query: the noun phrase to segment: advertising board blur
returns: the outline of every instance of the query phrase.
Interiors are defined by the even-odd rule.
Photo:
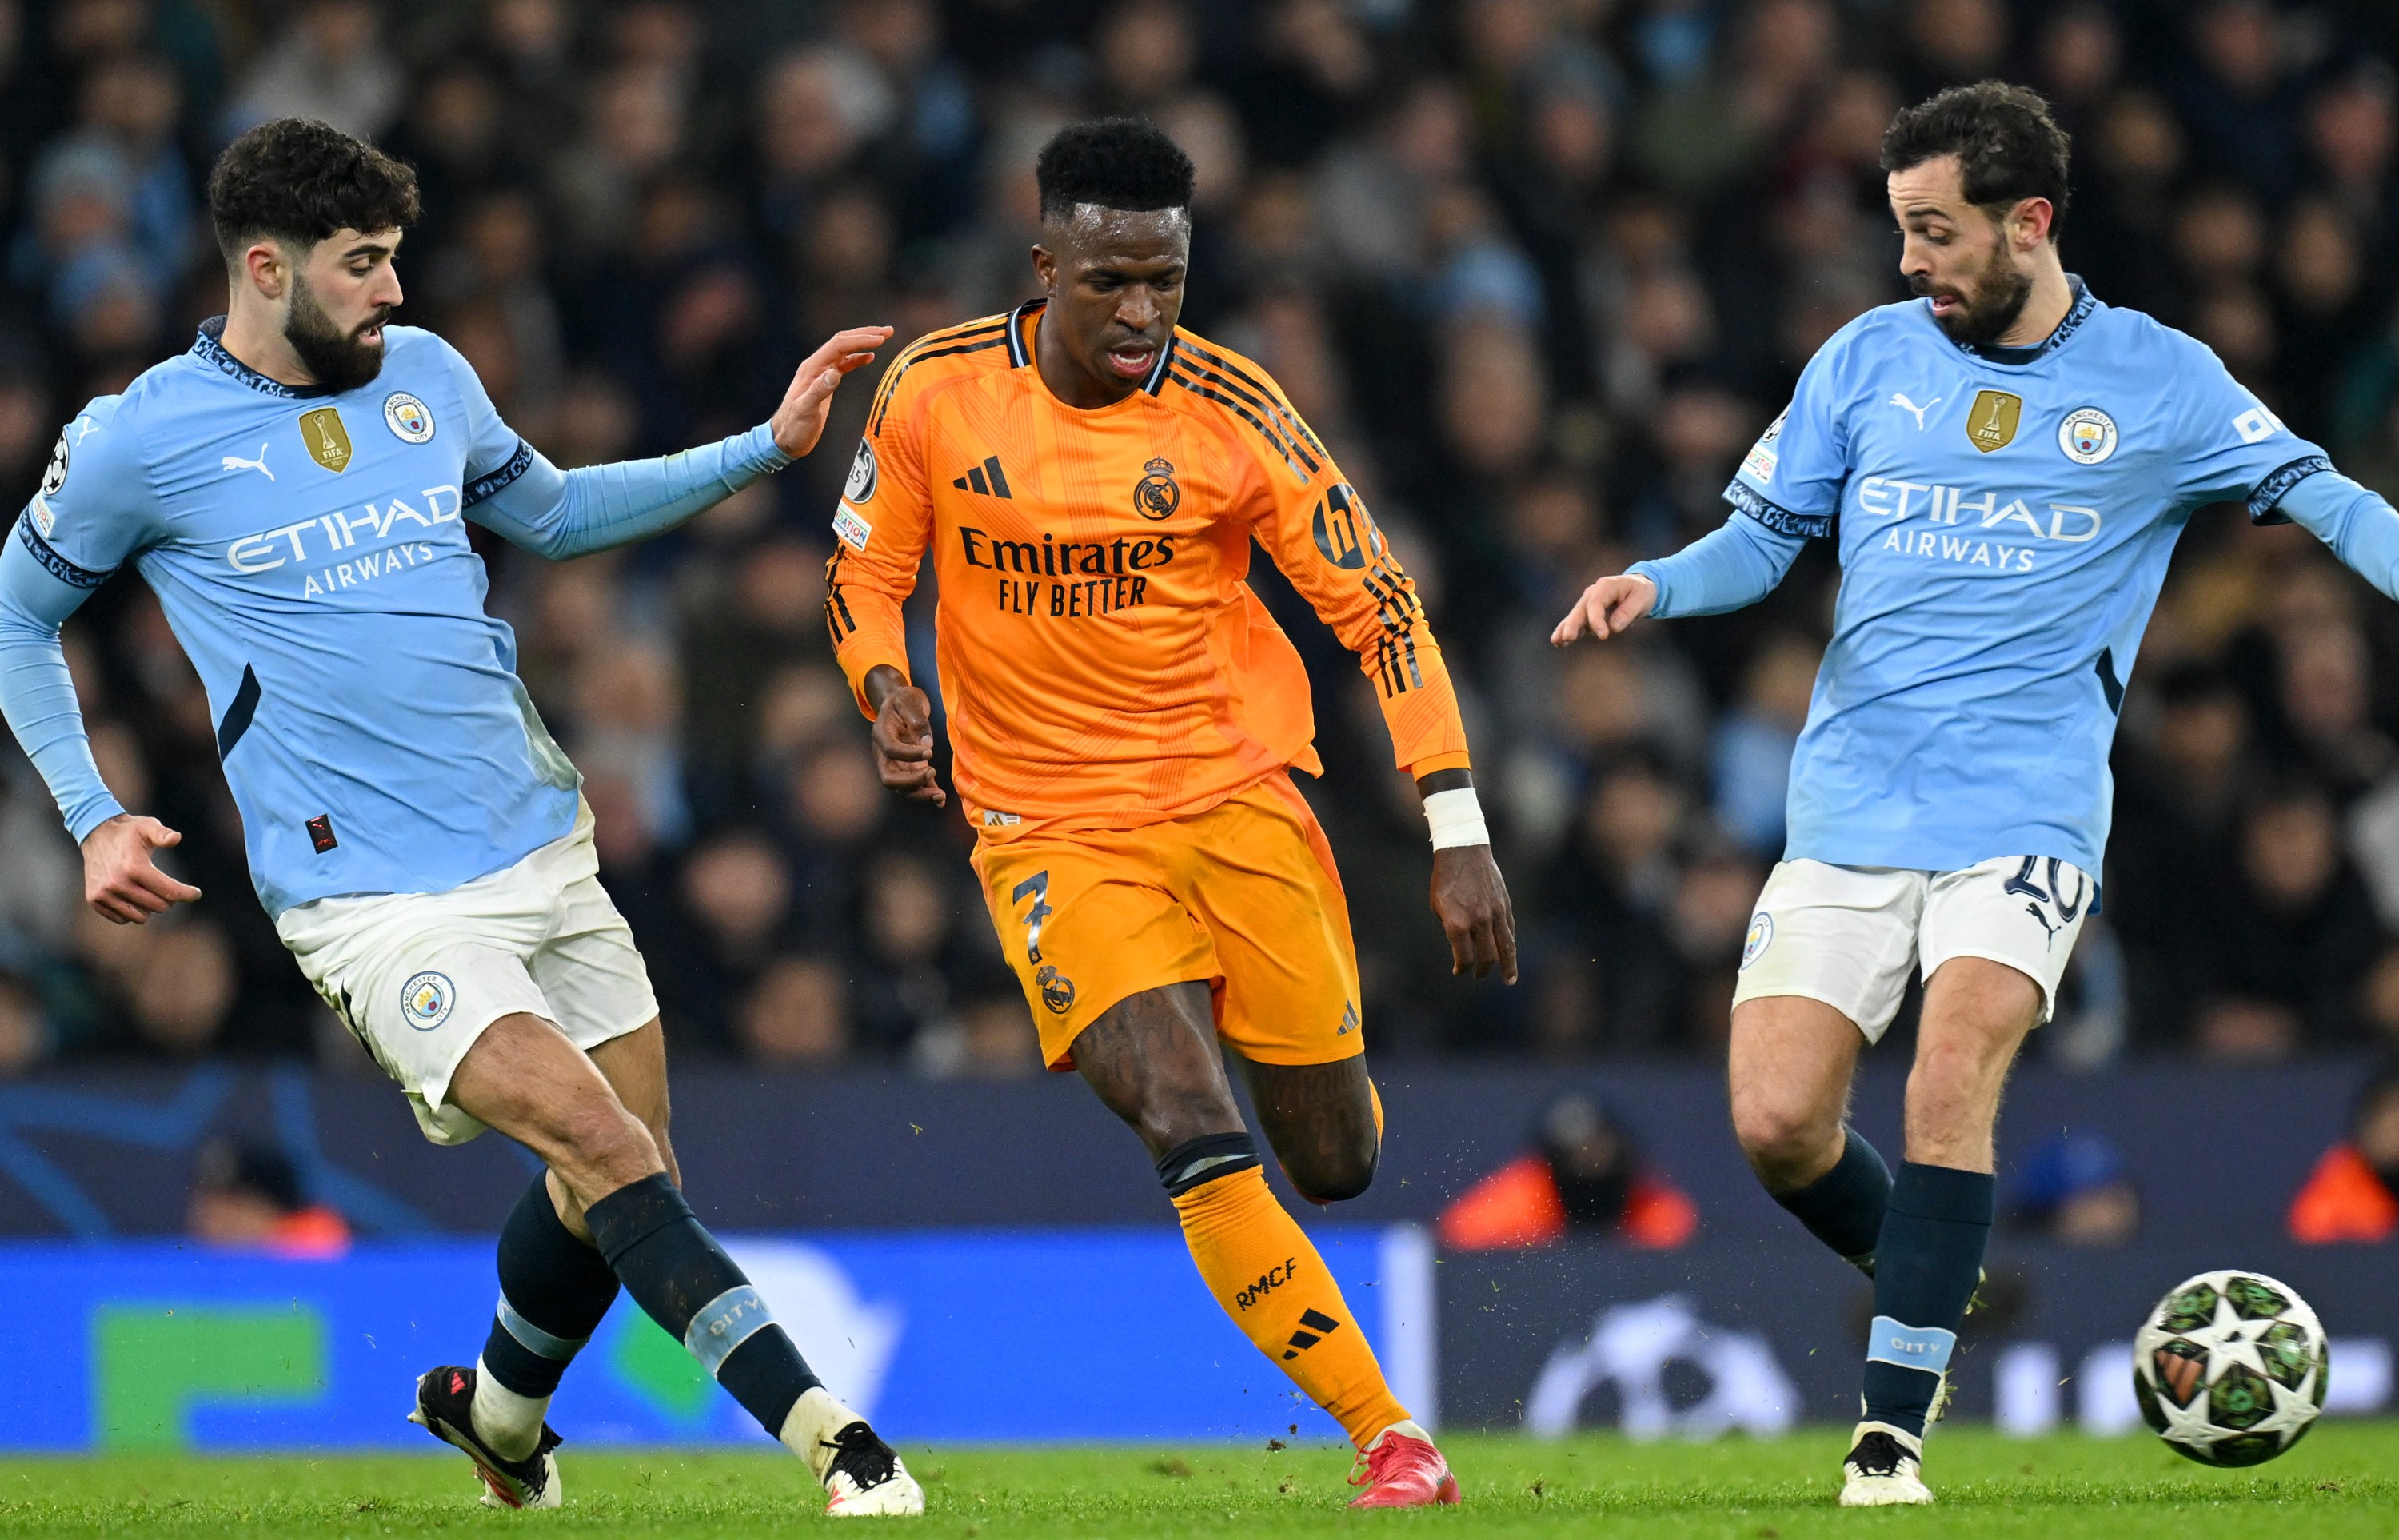
[[[732,1237],[733,1251],[827,1383],[901,1443],[1222,1439],[1339,1437],[1330,1419],[1294,1398],[1288,1380],[1235,1330],[1198,1280],[1177,1231],[915,1232]],[[14,1369],[0,1395],[0,1450],[325,1449],[424,1446],[424,1434],[405,1424],[416,1374],[437,1363],[474,1361],[497,1294],[489,1241],[366,1246],[334,1261],[279,1260],[164,1243],[0,1247],[0,1351]],[[707,1444],[763,1440],[763,1435],[675,1343],[621,1297],[562,1386],[551,1420],[572,1443]],[[1420,1230],[1321,1230],[1318,1241],[1402,1395],[1430,1408],[1434,1397],[1432,1257]]]

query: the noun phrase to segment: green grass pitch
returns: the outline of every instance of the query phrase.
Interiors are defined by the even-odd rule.
[[[2399,1423],[2326,1425],[2282,1460],[2246,1472],[2198,1468],[2150,1439],[2008,1440],[1981,1428],[1942,1429],[1931,1446],[1929,1473],[1942,1502],[1932,1509],[1845,1512],[1833,1506],[1841,1433],[1824,1429],[1769,1442],[1633,1445],[1600,1436],[1557,1444],[1454,1435],[1443,1440],[1466,1491],[1462,1511],[1347,1514],[1346,1449],[1204,1446],[1046,1450],[904,1449],[928,1490],[928,1516],[901,1529],[920,1537],[1202,1536],[1267,1537],[1375,1533],[1756,1540],[1889,1534],[2125,1540],[2149,1536],[2399,1537]],[[591,1452],[568,1447],[562,1466],[565,1509],[525,1516],[480,1509],[468,1465],[459,1456],[280,1457],[130,1456],[0,1462],[0,1534],[346,1536],[545,1533],[654,1537],[742,1536],[813,1529],[821,1499],[793,1460],[772,1453]]]

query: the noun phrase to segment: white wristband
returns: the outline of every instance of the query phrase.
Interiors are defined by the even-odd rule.
[[[1423,798],[1423,806],[1430,831],[1432,848],[1437,849],[1490,844],[1490,836],[1474,788],[1468,787],[1430,793]]]

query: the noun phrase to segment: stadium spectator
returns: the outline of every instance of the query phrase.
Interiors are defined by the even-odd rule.
[[[2196,1044],[2206,1056],[2232,1063],[2280,1060],[2305,1046],[2333,1046],[2352,1034],[2357,992],[2379,951],[2380,936],[2365,885],[2343,854],[2329,801],[2320,789],[2301,783],[2270,787],[2253,800],[2241,830],[2237,872],[2208,897],[2209,921],[2196,929],[2187,965],[2211,982],[2214,998],[2202,1006]]]
[[[756,983],[741,1005],[737,1020],[738,1042],[753,1062],[779,1068],[822,1069],[838,1065],[850,1052],[852,1031],[847,992],[836,965],[816,955],[790,954],[774,958],[760,970]]]
[[[947,1029],[955,1020],[965,956],[988,964],[996,961],[996,947],[974,948],[961,934],[960,903],[951,865],[931,863],[910,853],[893,852],[879,859],[864,875],[860,969],[853,981],[854,1012],[861,1044],[896,1055],[924,1034]]]
[[[2288,1224],[2293,1238],[2306,1244],[2385,1241],[2399,1234],[2399,1068],[2387,1066],[2368,1080],[2353,1105],[2346,1138],[2325,1152],[2289,1207]]]
[[[350,1227],[335,1207],[308,1199],[300,1172],[289,1155],[273,1144],[217,1138],[202,1145],[197,1158],[186,1227],[193,1237],[214,1247],[263,1250],[291,1258],[332,1258],[348,1250]]]
[[[1741,700],[1715,723],[1712,751],[1716,818],[1728,833],[1753,855],[1769,860],[1780,855],[1784,842],[1784,806],[1791,760],[1799,729],[1804,723],[1822,649],[1802,638],[1787,635],[1769,639],[1752,660]]]
[[[652,971],[663,1015],[682,1043],[723,1052],[734,1045],[734,1018],[791,928],[793,890],[791,868],[777,845],[754,831],[735,828],[712,838],[695,849],[682,870],[680,920],[692,942],[684,948],[661,948],[661,962]]]
[[[235,1005],[237,978],[233,952],[222,929],[197,913],[186,923],[161,930],[140,947],[135,964],[115,980],[126,996],[131,1023],[140,1044],[180,1059],[200,1056],[218,1047],[220,1034]]]
[[[1643,1166],[1637,1146],[1620,1122],[1589,1093],[1572,1092],[1552,1101],[1538,1115],[1530,1150],[1483,1178],[1442,1211],[1438,1237],[1445,1248],[1467,1250],[1538,1246],[1570,1236],[1610,1236],[1644,1250],[1673,1249],[1688,1243],[1699,1230],[1699,1212],[1690,1200],[1661,1174]]]
[[[406,75],[383,43],[381,9],[369,0],[306,0],[289,19],[292,24],[275,29],[274,38],[237,87],[221,131],[225,139],[258,124],[287,115],[320,119],[352,135],[375,140],[399,116],[407,90]]]
[[[1382,779],[1346,772],[1314,790],[1350,880],[1371,1029],[1393,1051],[1704,1052],[1737,865],[1777,854],[1780,768],[1839,574],[1811,552],[1767,606],[1557,659],[1525,623],[1599,571],[1673,548],[1723,518],[1722,485],[1823,336],[1897,293],[1877,144],[1894,107],[1939,83],[1996,72],[2040,83],[2079,141],[2064,253],[2098,295],[2198,331],[2282,414],[2371,484],[2399,490],[2399,88],[2372,8],[1925,0],[1641,6],[1275,0],[1227,8],[1134,0],[1061,7],[853,0],[798,9],[649,0],[600,8],[540,0],[411,7],[308,0],[278,7],[118,4],[28,7],[0,51],[0,501],[13,511],[41,480],[61,419],[176,349],[224,303],[192,192],[228,128],[296,110],[377,136],[417,164],[427,212],[400,256],[412,319],[451,337],[535,443],[562,466],[676,448],[717,432],[834,321],[890,320],[905,338],[1010,305],[1029,292],[1034,149],[1064,120],[1117,106],[1150,112],[1186,145],[1200,172],[1190,323],[1264,362],[1341,460],[1436,603],[1511,869],[1525,871],[1528,998],[1496,1005],[1413,974],[1416,808]],[[976,986],[947,962],[948,1007],[898,1021],[864,924],[878,871],[966,831],[873,796],[820,624],[827,515],[848,455],[828,453],[627,557],[560,566],[488,549],[494,611],[515,625],[535,704],[588,775],[610,885],[653,948],[678,1049],[735,1053],[766,963],[803,946],[852,992],[844,1052],[938,1070]],[[2194,520],[2126,696],[2106,917],[2123,945],[2134,1049],[2267,1056],[2335,1047],[2381,1020],[2358,992],[2399,925],[2399,627],[2322,557],[2221,509]],[[223,948],[234,999],[206,1032],[139,1014],[123,968],[76,939],[48,848],[0,803],[0,926],[47,1024],[48,1053],[308,1052],[319,1013],[249,897],[205,700],[138,578],[107,586],[67,633],[104,769],[186,831],[183,865]],[[770,854],[784,894],[766,928],[688,900],[726,839]],[[1355,666],[1297,624],[1327,740],[1352,728]],[[2286,782],[2327,811],[2291,814],[2260,836],[2257,788]],[[828,441],[857,432],[877,381],[840,396]],[[946,946],[985,928],[964,905]]]
[[[1037,1074],[1042,1069],[1037,1034],[1030,1023],[1023,993],[1011,975],[995,966],[971,986],[957,1009],[947,1020],[918,1033],[910,1045],[909,1062],[917,1073],[933,1078],[1014,1079]]]
[[[2016,1165],[2006,1184],[2004,1201],[2011,1223],[2023,1229],[2067,1246],[2111,1247],[2127,1244],[2137,1236],[2141,1214],[2140,1196],[2121,1149],[2102,1134],[2062,1132],[2045,1139]]]

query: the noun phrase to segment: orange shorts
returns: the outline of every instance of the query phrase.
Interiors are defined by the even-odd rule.
[[[1086,1025],[1132,994],[1182,981],[1210,982],[1217,1034],[1247,1060],[1272,1064],[1316,1064],[1362,1054],[1357,964],[1343,892],[1322,829],[1285,772],[1278,772],[1204,813],[1127,831],[1027,831],[1012,839],[980,843],[972,858],[1009,961],[1025,992],[1050,1068],[1072,1069],[1071,1045]]]

